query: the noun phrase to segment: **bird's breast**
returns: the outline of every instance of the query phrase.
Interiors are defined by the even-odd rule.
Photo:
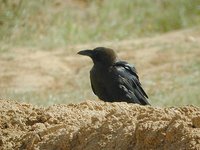
[[[111,85],[113,86],[113,80],[115,80],[114,84],[116,82],[116,78],[117,76],[115,74],[113,69],[114,69],[113,67],[107,68],[101,69],[103,68],[97,68],[93,67],[90,72],[90,78],[93,83],[95,83],[96,86],[104,86],[109,87]],[[112,84],[110,84],[111,82]]]
[[[109,70],[107,69],[108,70],[95,68],[93,67],[90,72],[90,76],[93,78],[95,78],[95,80],[100,81],[104,81],[101,79],[109,78],[109,74],[108,76],[109,72]]]

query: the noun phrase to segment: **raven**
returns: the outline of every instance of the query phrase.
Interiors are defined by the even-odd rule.
[[[122,102],[122,101],[130,103],[135,103],[143,105],[150,105],[148,101],[147,102],[148,97],[142,87],[136,70],[135,67],[129,64],[125,61],[123,61],[119,60],[116,54],[113,49],[102,47],[98,47],[92,50],[83,50],[78,52],[78,54],[83,55],[89,56],[92,60],[94,64],[92,69],[90,70],[90,74],[91,86],[93,91],[98,97],[100,99],[107,102]]]

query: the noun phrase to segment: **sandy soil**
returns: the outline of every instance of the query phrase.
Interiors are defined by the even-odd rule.
[[[21,103],[9,100],[1,100],[0,105],[0,149],[57,149],[71,149],[75,150],[108,149],[110,150],[115,149],[166,149],[164,150],[173,149],[200,149],[200,108],[193,106],[162,108],[146,107],[132,104],[122,103],[106,103],[98,101],[88,101],[77,104],[59,105],[55,105],[45,108],[34,106],[29,104]]]

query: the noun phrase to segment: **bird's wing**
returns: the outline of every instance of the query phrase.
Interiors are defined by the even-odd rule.
[[[148,97],[146,93],[143,89],[139,80],[139,75],[138,77],[137,72],[134,66],[127,63],[128,62],[122,61],[117,61],[114,66],[116,67],[117,73],[119,76],[119,82],[121,82],[121,85],[126,85],[126,87],[129,91],[130,92],[130,96],[134,98],[133,99],[137,101],[138,99],[141,104],[149,104],[149,102],[147,100]]]

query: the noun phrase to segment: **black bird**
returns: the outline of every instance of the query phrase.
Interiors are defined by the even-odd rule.
[[[78,54],[83,55],[89,56],[93,61],[94,65],[90,72],[90,74],[91,86],[93,91],[98,97],[100,99],[104,101],[111,102],[122,102],[122,101],[130,103],[137,103],[143,105],[150,105],[148,101],[147,102],[148,97],[144,90],[143,89],[139,80],[135,67],[129,64],[125,61],[122,61],[117,58],[117,56],[113,50],[109,48],[102,47],[98,47],[92,50],[83,50],[78,52]]]

